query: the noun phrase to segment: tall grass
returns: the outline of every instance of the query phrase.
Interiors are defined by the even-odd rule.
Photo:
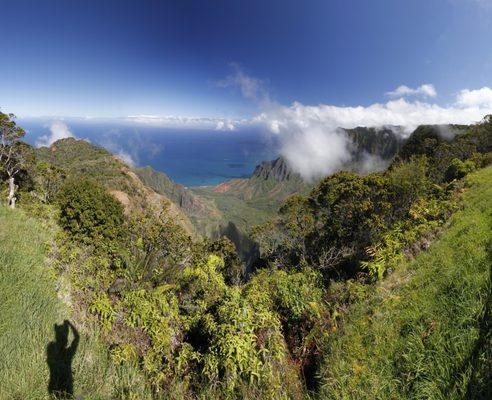
[[[69,310],[56,296],[54,274],[46,264],[45,259],[47,244],[52,232],[38,221],[24,215],[21,211],[8,209],[0,205],[0,400],[9,399],[35,400],[48,398],[49,370],[46,351],[49,343],[55,340],[54,325],[72,319]],[[128,398],[132,392],[136,398],[145,398],[141,380],[131,369],[125,369],[112,365],[106,350],[99,342],[96,335],[85,335],[81,333],[80,343],[73,359],[74,397],[81,397],[85,399]]]
[[[492,166],[471,175],[468,179],[470,187],[463,197],[463,209],[454,215],[441,238],[427,251],[402,266],[383,282],[375,287],[366,300],[354,306],[343,323],[342,332],[326,351],[321,379],[323,383],[320,398],[328,399],[492,399],[491,273],[492,258]]]

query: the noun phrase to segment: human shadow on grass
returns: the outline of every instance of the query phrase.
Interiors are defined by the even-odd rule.
[[[47,358],[47,362],[50,372],[50,377],[48,387],[48,392],[56,398],[65,399],[73,397],[73,384],[72,361],[77,349],[79,341],[79,334],[76,328],[67,319],[61,324],[54,324],[55,340],[49,343],[46,350]],[[68,338],[70,329],[73,334],[73,339],[70,345],[68,345]]]

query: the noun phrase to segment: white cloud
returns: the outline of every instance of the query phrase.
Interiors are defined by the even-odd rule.
[[[136,162],[135,161],[129,153],[123,150],[119,150],[116,155],[119,159],[132,168],[136,166]]]
[[[256,78],[250,76],[245,73],[237,63],[229,63],[233,70],[233,73],[229,75],[224,79],[215,83],[220,87],[238,87],[245,98],[259,102],[269,102],[269,96],[268,92],[265,88],[265,82]]]
[[[234,130],[237,123],[238,124],[242,122],[224,118],[202,117],[163,116],[153,115],[133,115],[125,118],[126,121],[138,124],[152,125],[167,128],[187,128],[194,129],[227,130]]]
[[[424,84],[414,89],[409,87],[405,85],[400,86],[393,91],[388,92],[385,94],[391,97],[398,98],[408,96],[437,97],[437,92],[432,84]]]
[[[36,142],[36,147],[48,147],[52,144],[58,140],[71,137],[75,137],[68,127],[64,122],[58,120],[52,122],[49,128],[50,130],[50,134],[47,134],[40,137],[38,139]]]
[[[406,137],[420,124],[469,124],[479,122],[486,114],[492,114],[492,89],[486,87],[476,90],[461,90],[453,103],[445,106],[428,101],[408,100],[404,96],[421,96],[428,99],[438,96],[433,84],[424,84],[416,88],[401,86],[395,90],[386,94],[395,98],[383,103],[376,103],[366,106],[345,107],[324,104],[314,105],[305,105],[297,101],[289,106],[279,104],[271,100],[263,82],[244,73],[237,64],[232,64],[235,72],[216,84],[222,87],[237,86],[245,98],[254,101],[262,111],[251,119],[235,120],[224,118],[182,117],[169,116],[139,115],[127,117],[128,121],[166,127],[180,127],[206,129],[233,130],[253,125],[262,127],[268,132],[279,139],[280,151],[292,168],[307,179],[313,179],[337,171],[350,161],[352,144],[339,128],[399,126],[394,132]],[[363,160],[363,168],[369,169],[381,168],[382,160],[370,158]],[[450,130],[443,130],[443,136],[451,136],[455,134]]]
[[[464,107],[488,107],[492,108],[492,89],[487,87],[482,87],[481,89],[473,90],[469,90],[467,89],[461,90],[457,96],[457,105]]]
[[[236,127],[233,121],[229,120],[219,120],[216,125],[215,130],[224,131],[233,131],[237,128]]]

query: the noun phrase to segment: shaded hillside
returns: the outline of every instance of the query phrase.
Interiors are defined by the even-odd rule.
[[[263,223],[276,213],[281,203],[288,197],[296,193],[304,193],[309,189],[310,185],[304,182],[299,175],[292,171],[282,157],[272,161],[265,161],[256,167],[250,179],[234,179],[213,187],[192,187],[193,192],[214,203],[222,214],[222,219],[230,229],[232,223],[239,232],[247,233],[252,226]]]
[[[171,199],[190,219],[199,233],[213,239],[223,236],[228,237],[235,245],[242,259],[249,263],[255,259],[256,245],[249,239],[247,234],[251,226],[262,223],[275,214],[279,206],[289,195],[306,190],[309,186],[302,181],[301,177],[290,169],[282,158],[272,161],[265,161],[257,166],[251,178],[247,179],[234,179],[214,187],[196,187],[189,189],[172,181],[166,174],[155,170],[151,167],[139,168],[134,170],[141,180],[155,191]]]
[[[194,233],[194,228],[188,217],[172,200],[163,193],[158,193],[144,184],[134,172],[118,158],[106,150],[83,140],[69,138],[59,140],[49,147],[42,147],[36,150],[36,157],[40,160],[46,161],[64,170],[69,177],[76,178],[81,177],[90,178],[104,185],[124,206],[127,211],[141,208],[146,205],[167,202],[171,203],[171,211],[189,233]]]
[[[249,205],[241,199],[231,196],[220,194],[216,197],[207,195],[208,190],[190,190],[181,185],[174,182],[165,174],[150,167],[134,169],[136,173],[144,183],[158,193],[166,196],[181,208],[182,212],[188,216],[197,231],[204,236],[213,239],[225,236],[234,243],[241,258],[249,264],[255,257],[255,245],[246,235],[248,228],[256,221],[264,221],[271,215],[260,211],[253,205]]]
[[[165,195],[172,201],[180,207],[189,215],[201,216],[207,213],[214,212],[213,207],[191,191],[180,184],[173,182],[165,173],[154,170],[151,166],[140,168],[135,168],[134,171],[144,183],[153,189],[157,192]]]

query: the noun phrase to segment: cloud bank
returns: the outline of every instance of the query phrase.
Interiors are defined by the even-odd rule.
[[[487,87],[482,88],[477,90],[470,90],[466,89],[461,91],[457,96],[456,103],[462,107],[475,107],[492,108],[492,89]]]
[[[50,133],[45,135],[40,136],[35,143],[37,147],[48,147],[52,144],[58,140],[71,137],[75,137],[73,133],[72,133],[67,125],[62,121],[57,120],[52,122],[49,128]]]
[[[416,97],[433,98],[437,96],[437,92],[433,85],[428,83],[413,88],[403,85],[386,94],[395,99],[382,103],[377,103],[367,106],[344,107],[332,105],[307,105],[297,102],[287,106],[271,101],[266,89],[261,85],[262,81],[248,76],[235,64],[235,72],[224,80],[224,86],[237,85],[246,98],[256,101],[262,111],[247,123],[264,127],[266,131],[278,136],[281,146],[280,151],[291,167],[306,179],[311,180],[335,172],[351,159],[350,148],[351,144],[346,136],[339,128],[351,129],[360,126],[372,127],[399,126],[397,134],[407,136],[420,124],[469,124],[478,122],[487,114],[492,113],[492,89],[486,87],[476,90],[465,89],[458,93],[453,103],[443,106],[431,102],[405,99],[410,96]],[[375,165],[374,160],[369,160],[367,165]]]
[[[290,165],[306,179],[314,179],[320,176],[332,173],[339,169],[342,165],[350,160],[350,144],[347,138],[338,128],[354,128],[360,126],[374,127],[393,126],[400,126],[399,135],[408,136],[419,124],[468,124],[480,121],[485,114],[492,113],[492,104],[481,103],[467,106],[457,100],[455,104],[447,107],[418,101],[410,102],[404,99],[390,100],[385,103],[378,103],[365,107],[344,107],[325,105],[309,106],[296,102],[289,106],[280,105],[263,112],[254,119],[256,123],[264,125],[271,133],[279,136],[281,145],[281,153],[287,160]],[[472,90],[465,95],[469,98],[476,98]]]

